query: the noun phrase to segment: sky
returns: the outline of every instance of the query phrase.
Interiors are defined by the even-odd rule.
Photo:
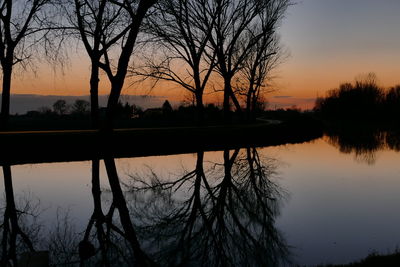
[[[281,28],[282,41],[290,51],[291,56],[280,66],[277,81],[279,90],[277,94],[283,96],[292,96],[296,98],[314,98],[318,95],[323,96],[327,90],[337,87],[340,83],[354,80],[356,76],[372,72],[376,74],[381,85],[386,87],[400,84],[400,1],[396,0],[299,0],[296,5],[290,8]]]
[[[327,90],[337,87],[340,83],[354,80],[356,76],[372,72],[376,74],[381,85],[387,87],[400,84],[400,0],[295,0],[295,5],[291,6],[279,30],[281,35],[283,45],[288,49],[290,56],[279,66],[274,75],[274,85],[277,91],[267,97],[271,106],[296,105],[303,108],[312,108],[315,97],[324,95]],[[84,53],[79,53],[77,48],[71,55],[71,60],[63,71],[43,65],[37,68],[35,73],[17,72],[14,77],[12,93],[17,94],[66,95],[87,95],[89,91],[89,61]],[[172,90],[152,90],[150,94],[163,96],[176,100],[182,99],[182,90],[175,86]],[[140,89],[136,86],[128,87],[122,92],[126,94],[139,95],[149,92],[149,87],[145,85]],[[101,79],[100,94],[108,94],[108,84],[104,75]]]

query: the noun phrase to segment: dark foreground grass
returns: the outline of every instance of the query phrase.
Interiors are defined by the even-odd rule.
[[[395,253],[387,255],[382,255],[375,253],[370,254],[369,256],[362,260],[357,262],[341,265],[320,265],[316,267],[399,267],[400,265],[400,252],[396,251]]]

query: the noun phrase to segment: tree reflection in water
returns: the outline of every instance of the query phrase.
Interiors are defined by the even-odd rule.
[[[204,152],[198,152],[194,169],[175,179],[166,181],[152,172],[150,180],[143,177],[134,176],[133,183],[129,185],[121,183],[113,157],[104,158],[110,189],[110,202],[105,201],[100,184],[99,159],[92,160],[92,185],[93,211],[84,230],[77,232],[67,214],[60,217],[54,230],[48,231],[47,238],[40,239],[38,230],[45,228],[35,224],[27,224],[21,215],[32,214],[36,219],[37,207],[27,206],[22,213],[15,206],[10,165],[3,167],[6,197],[1,234],[2,241],[1,266],[23,266],[23,253],[29,252],[30,256],[39,256],[39,260],[50,261],[52,265],[75,266],[226,266],[277,266],[283,263],[289,263],[289,250],[283,237],[275,227],[275,218],[279,213],[281,200],[284,196],[283,190],[272,180],[276,169],[276,161],[269,159],[262,159],[255,148],[241,150],[223,151],[223,162],[204,162]],[[49,251],[41,254],[34,249]],[[40,241],[40,247],[34,245]]]
[[[45,225],[36,225],[36,219],[38,215],[38,207],[30,205],[31,200],[26,200],[27,204],[23,210],[18,210],[15,203],[10,166],[3,166],[5,193],[6,193],[4,214],[1,226],[1,233],[2,249],[0,250],[1,262],[0,266],[47,266],[50,260],[52,266],[133,266],[151,266],[155,265],[141,249],[136,237],[123,194],[119,184],[119,180],[113,158],[107,158],[105,162],[113,197],[106,213],[103,212],[100,183],[99,166],[99,160],[92,160],[92,181],[93,211],[84,233],[76,232],[68,213],[58,216],[56,226],[45,234],[41,231],[43,238],[39,241],[39,232]],[[34,243],[40,243],[40,248],[45,251],[37,252]],[[24,217],[31,216],[33,223],[27,223]]]
[[[369,165],[375,164],[376,160],[376,153],[381,150],[388,149],[396,151],[400,151],[400,134],[396,131],[382,131],[378,129],[370,129],[356,130],[352,129],[352,130],[336,132],[327,132],[325,135],[325,139],[330,144],[338,148],[342,153],[349,154],[354,154],[356,162],[366,163]]]
[[[9,165],[3,165],[3,172],[5,192],[5,206],[3,215],[3,219],[1,222],[1,248],[0,252],[1,262],[0,266],[6,266],[10,264],[17,267],[17,256],[23,251],[27,251],[34,252],[35,250],[32,239],[37,241],[38,228],[35,222],[35,216],[31,222],[31,227],[29,227],[25,219],[26,215],[34,210],[36,211],[37,207],[35,206],[31,206],[29,202],[25,202],[24,208],[17,211],[14,195],[12,179],[11,166]]]
[[[284,239],[274,225],[276,217],[279,213],[279,205],[283,196],[282,189],[272,181],[272,177],[275,173],[276,166],[273,160],[263,161],[255,148],[249,148],[242,151],[237,150],[231,151],[227,150],[223,151],[223,163],[208,163],[209,168],[204,168],[204,152],[198,152],[196,166],[194,170],[187,172],[179,178],[166,181],[152,172],[151,179],[144,179],[132,174],[133,182],[129,187],[135,195],[135,199],[131,202],[134,216],[142,219],[136,227],[146,242],[146,246],[156,260],[163,266],[275,266],[289,262],[289,251]],[[187,193],[182,197],[183,191]]]

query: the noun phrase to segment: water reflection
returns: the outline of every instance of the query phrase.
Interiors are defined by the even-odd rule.
[[[376,129],[365,129],[355,130],[351,130],[336,132],[328,131],[325,135],[325,139],[330,144],[338,148],[342,153],[349,154],[354,154],[356,161],[370,165],[376,164],[376,153],[381,150],[388,149],[393,150],[397,152],[400,151],[400,133],[396,131],[383,131]]]
[[[35,231],[35,229],[28,230],[21,226],[21,223],[25,214],[32,211],[28,205],[22,210],[17,210],[15,202],[12,180],[11,166],[5,164],[3,167],[4,184],[5,188],[5,206],[3,215],[3,219],[1,223],[1,246],[2,246],[0,254],[1,258],[1,266],[6,266],[10,263],[17,267],[17,255],[26,250],[33,253],[35,251],[33,243],[31,239]]]
[[[203,150],[196,153],[196,165],[182,176],[167,179],[151,173],[152,179],[132,174],[132,183],[122,183],[114,160],[111,156],[104,159],[110,191],[110,198],[106,201],[102,194],[103,190],[100,185],[100,159],[92,160],[91,188],[93,203],[93,210],[85,228],[77,231],[74,227],[68,212],[60,215],[54,229],[50,229],[49,225],[38,225],[36,219],[39,215],[37,207],[32,205],[26,205],[20,210],[15,203],[12,181],[11,167],[7,165],[3,166],[5,197],[1,235],[1,266],[28,266],[35,263],[45,267],[49,264],[69,266],[203,266],[277,266],[283,263],[289,263],[289,250],[282,235],[275,227],[275,219],[279,212],[284,192],[272,179],[276,169],[276,161],[261,157],[255,147],[242,150],[226,150],[222,152],[223,162],[205,162]],[[34,219],[26,220],[27,215]],[[27,200],[28,204],[34,202]]]
[[[122,190],[119,183],[119,179],[114,159],[108,158],[104,160],[112,193],[112,199],[107,212],[103,212],[103,205],[101,197],[100,176],[100,160],[96,159],[92,161],[92,183],[93,211],[81,241],[79,243],[79,256],[81,264],[85,263],[89,265],[113,266],[124,265],[128,266],[135,262],[139,266],[154,266],[152,262],[141,249],[139,242],[130,217]],[[118,211],[118,216],[115,212]]]
[[[275,171],[275,166],[273,161],[268,162],[261,160],[257,150],[253,148],[249,148],[243,151],[236,150],[232,151],[227,150],[223,151],[223,163],[208,162],[209,168],[204,168],[204,152],[198,152],[196,166],[193,170],[187,172],[179,178],[166,180],[157,176],[153,171],[151,182],[132,175],[134,183],[128,186],[131,191],[135,196],[132,209],[136,217],[141,219],[137,226],[144,240],[148,240],[147,247],[154,257],[163,266],[275,266],[289,262],[289,251],[284,239],[274,225],[276,217],[279,213],[279,206],[283,191],[270,179]],[[182,190],[187,193],[182,196]]]

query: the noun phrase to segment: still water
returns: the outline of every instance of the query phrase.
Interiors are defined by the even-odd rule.
[[[110,168],[106,170],[104,163],[100,161],[100,181],[101,201],[96,203],[96,187],[92,183],[93,167],[91,162],[53,163],[11,166],[12,182],[19,228],[24,235],[16,234],[16,252],[0,252],[11,260],[13,253],[17,257],[30,248],[27,238],[36,250],[50,250],[50,259],[55,264],[73,265],[79,262],[78,245],[83,239],[94,248],[88,261],[88,267],[108,258],[109,263],[121,265],[128,264],[138,255],[146,261],[164,266],[174,266],[181,264],[186,266],[221,265],[246,266],[285,266],[327,264],[342,264],[361,259],[373,252],[390,253],[400,246],[400,193],[400,155],[396,146],[380,140],[390,137],[381,135],[376,144],[358,145],[343,139],[327,136],[307,143],[258,148],[139,158],[115,159],[115,164],[123,194],[119,195],[115,186],[109,186]],[[4,177],[1,173],[1,188],[3,195],[1,202],[1,221],[11,221],[8,233],[14,228],[12,220],[4,215],[9,204],[6,200]],[[125,238],[130,229],[134,231],[135,241]],[[124,208],[128,209],[130,222],[123,221]],[[3,223],[0,238],[4,240],[5,227]],[[125,203],[118,201],[122,195]]]

